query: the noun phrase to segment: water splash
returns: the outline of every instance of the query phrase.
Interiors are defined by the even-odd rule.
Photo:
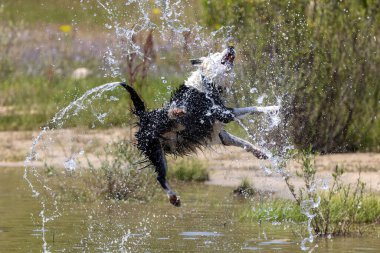
[[[209,32],[201,25],[196,22],[186,22],[185,7],[190,7],[188,1],[184,0],[153,0],[155,1],[143,0],[138,1],[132,0],[127,0],[122,6],[111,0],[100,0],[90,1],[81,1],[83,8],[96,8],[100,12],[105,12],[107,20],[104,25],[109,34],[109,41],[107,49],[103,53],[105,76],[122,78],[128,66],[124,63],[129,59],[135,62],[135,57],[143,60],[150,56],[145,54],[145,49],[140,40],[150,31],[154,31],[155,40],[165,42],[160,50],[166,53],[174,52],[181,52],[182,55],[187,55],[191,48],[192,55],[206,55],[219,48],[228,44],[233,40],[232,32],[233,26],[224,26],[215,31]],[[166,57],[161,57],[161,60],[166,60]]]
[[[46,164],[46,157],[39,153],[45,150],[51,148],[52,144],[55,140],[52,136],[58,130],[62,128],[67,120],[74,116],[78,116],[80,112],[88,109],[96,99],[101,99],[105,92],[114,90],[121,83],[117,82],[112,83],[108,83],[94,88],[87,91],[79,98],[70,103],[69,105],[58,112],[55,115],[52,119],[33,140],[30,151],[24,162],[24,178],[32,190],[33,196],[40,199],[41,209],[39,216],[41,219],[41,226],[43,246],[43,252],[49,252],[49,251],[46,239],[46,224],[56,219],[61,216],[61,214],[55,192],[49,187],[45,181],[40,169],[42,160]],[[66,170],[71,171],[75,170],[77,167],[77,163],[75,160],[75,155],[64,161],[63,166]],[[83,154],[83,150],[77,154]]]
[[[153,30],[158,39],[164,42],[161,51],[169,52],[175,50],[182,52],[191,49],[193,55],[207,55],[217,47],[222,47],[233,40],[232,27],[223,27],[210,33],[198,24],[188,24],[183,21],[186,1],[157,0],[153,1],[143,0],[138,1],[134,0],[125,1],[124,5],[125,9],[115,7],[113,1],[107,0],[86,1],[80,0],[84,7],[96,3],[99,10],[106,11],[108,21],[103,25],[109,33],[111,39],[108,47],[103,53],[106,76],[114,78],[124,79],[123,72],[125,61],[134,54],[140,59],[144,59],[143,47],[136,41],[136,37]],[[108,114],[104,112],[98,112],[92,105],[94,101],[102,98],[106,93],[115,89],[119,83],[108,83],[90,90],[58,112],[33,141],[30,153],[25,161],[25,170],[24,177],[32,190],[33,196],[41,198],[42,211],[40,212],[41,224],[41,230],[43,234],[43,252],[49,252],[45,232],[47,223],[61,216],[55,194],[45,183],[37,167],[45,157],[40,150],[48,151],[55,141],[54,134],[61,134],[56,131],[62,129],[67,121],[74,117],[80,117],[80,113],[87,110],[103,125]],[[284,169],[284,159],[285,155],[292,145],[287,136],[286,130],[280,129],[282,122],[280,112],[264,112],[264,116],[254,119],[248,119],[248,123],[241,120],[236,121],[242,127],[252,141],[260,146],[268,156],[271,166],[262,163],[262,167],[266,174],[278,173],[282,175],[287,175]],[[302,241],[301,249],[307,250],[306,243],[313,242],[313,236],[311,228],[312,215],[310,210],[320,202],[304,202],[304,213],[309,217],[308,226],[309,236]],[[76,158],[79,153],[68,154],[61,164],[69,172],[76,170],[80,165]],[[130,251],[125,245],[136,233],[132,233],[129,228],[120,238],[119,245],[122,252]],[[259,105],[267,103],[268,94],[262,93],[256,101]],[[162,78],[162,82],[167,88],[168,93],[173,90],[166,78]],[[260,93],[256,87],[252,87],[249,92],[254,95]],[[95,225],[88,227],[90,235],[94,236]],[[280,136],[281,141],[272,138],[274,131]],[[118,101],[117,97],[111,96],[108,101]],[[146,229],[145,237],[149,235],[148,229]],[[156,10],[154,16],[151,15],[152,10]],[[281,106],[281,98],[276,103]],[[103,250],[107,250],[108,245],[104,245]],[[89,240],[95,241],[96,237]],[[165,57],[159,58],[165,61]],[[258,128],[252,131],[252,127]],[[187,39],[192,36],[191,40]]]

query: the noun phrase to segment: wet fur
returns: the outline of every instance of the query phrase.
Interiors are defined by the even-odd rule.
[[[224,124],[231,122],[237,117],[259,112],[258,108],[254,107],[238,108],[229,108],[225,106],[221,94],[228,84],[225,74],[231,69],[236,54],[232,46],[220,53],[216,53],[193,62],[199,66],[182,85],[173,93],[169,103],[162,108],[147,111],[143,101],[132,87],[124,83],[120,84],[130,93],[134,106],[134,112],[139,118],[139,129],[136,135],[138,149],[147,157],[155,169],[158,181],[169,196],[170,203],[176,206],[180,206],[180,200],[172,190],[166,180],[167,166],[165,155],[170,154],[177,156],[182,156],[193,152],[212,143],[218,142],[227,145],[240,146],[260,159],[267,159],[266,155],[250,143],[230,134],[223,129]],[[217,86],[214,82],[218,82]]]
[[[219,91],[215,87],[213,83],[208,83],[204,80],[207,93],[202,92],[192,87],[188,87],[183,84],[173,93],[169,103],[165,107],[147,112],[144,104],[133,88],[123,83],[122,85],[130,94],[135,107],[134,113],[139,117],[138,125],[139,129],[136,135],[138,149],[150,160],[155,167],[158,175],[158,180],[164,189],[166,188],[165,182],[166,172],[166,167],[161,160],[165,154],[173,154],[177,156],[182,156],[193,152],[197,149],[205,146],[212,141],[216,131],[213,127],[220,129],[221,122],[226,123],[233,121],[234,117],[232,113],[232,109],[225,106],[221,98]],[[182,115],[174,118],[169,117],[171,108],[173,105],[177,108],[183,108],[187,111]],[[164,150],[164,155],[160,150]]]

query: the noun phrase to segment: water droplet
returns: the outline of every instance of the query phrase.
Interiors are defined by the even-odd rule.
[[[250,93],[256,93],[258,91],[257,88],[254,87],[250,89]]]
[[[64,162],[64,167],[67,171],[71,171],[70,172],[75,170],[76,168],[76,163],[74,159],[72,158],[69,159]]]

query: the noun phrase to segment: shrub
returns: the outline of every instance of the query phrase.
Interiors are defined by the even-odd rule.
[[[168,176],[170,178],[174,178],[178,180],[183,181],[190,182],[188,181],[203,182],[209,180],[209,175],[206,166],[201,162],[197,160],[191,159],[181,159],[181,160],[174,162],[173,162],[169,165]]]
[[[235,196],[241,196],[239,197],[249,198],[255,196],[258,192],[252,185],[248,179],[249,178],[244,178],[240,184],[233,192]]]
[[[314,156],[309,149],[298,153],[296,155],[302,165],[301,170],[297,172],[297,176],[302,178],[305,186],[300,188],[297,194],[294,186],[290,183],[290,177],[286,175],[285,180],[292,195],[303,213],[313,217],[311,221],[311,225],[317,235],[347,235],[356,232],[360,234],[370,227],[380,219],[380,198],[374,194],[365,191],[365,183],[361,181],[359,177],[355,185],[348,184],[344,184],[341,178],[344,172],[343,169],[337,166],[332,174],[333,180],[331,187],[325,192],[321,192],[317,191],[316,171]]]
[[[313,149],[322,152],[350,151],[366,148],[377,149],[380,141],[380,107],[378,102],[380,98],[380,86],[377,82],[380,78],[380,54],[373,52],[379,52],[380,46],[379,33],[380,24],[379,20],[380,6],[376,1],[295,1],[225,0],[203,0],[206,11],[205,23],[210,27],[232,26],[241,58],[246,60],[242,62],[243,70],[237,81],[241,84],[235,95],[236,103],[244,103],[241,98],[245,98],[245,103],[252,104],[256,98],[264,93],[269,96],[268,103],[276,102],[276,97],[281,97],[284,110],[284,122],[297,146],[304,149],[311,145]],[[257,92],[250,93],[254,85]]]
[[[156,176],[153,170],[147,169],[141,170],[137,164],[143,159],[137,149],[127,141],[123,140],[114,143],[107,146],[105,151],[106,155],[99,168],[97,168],[89,162],[92,174],[92,176],[89,181],[91,187],[96,189],[99,194],[109,199],[125,200],[132,199],[142,201],[149,201],[155,194],[157,187],[152,187],[157,185],[156,180]]]

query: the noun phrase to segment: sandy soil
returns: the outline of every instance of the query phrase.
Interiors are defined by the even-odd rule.
[[[253,157],[248,153],[238,148],[232,147],[215,147],[215,151],[207,151],[202,155],[197,156],[201,159],[207,160],[210,171],[210,179],[209,184],[232,186],[238,186],[245,177],[258,189],[271,192],[275,195],[284,198],[292,198],[292,197],[281,175],[264,167],[270,167],[270,163],[261,161]],[[368,189],[375,191],[380,192],[380,154],[370,153],[348,153],[346,154],[339,154],[319,156],[316,159],[317,175],[319,186],[323,188],[324,185],[332,183],[332,173],[337,165],[345,169],[342,179],[345,183],[355,183],[360,176],[362,181],[366,183]],[[295,161],[290,161],[287,168],[292,175],[291,182],[297,187],[303,186],[302,180],[295,175],[296,170],[300,169],[300,164]]]
[[[277,173],[265,168],[270,166],[270,163],[261,161],[255,158],[250,154],[241,149],[233,147],[213,146],[212,148],[199,152],[193,156],[207,163],[210,173],[210,180],[208,184],[228,186],[237,186],[246,177],[257,188],[264,191],[269,191],[280,197],[291,198],[291,196],[282,177]],[[366,184],[369,189],[380,192],[380,154],[376,153],[349,153],[347,154],[339,154],[320,156],[316,158],[316,165],[318,169],[317,177],[321,185],[325,183],[331,183],[332,179],[331,173],[337,165],[344,168],[345,172],[342,179],[348,183],[355,183],[359,176]],[[52,134],[45,136],[46,141],[52,136],[54,140],[47,149],[41,145],[41,149],[45,149],[49,155],[63,161],[77,152],[86,143],[86,150],[91,149],[93,155],[102,150],[107,143],[124,138],[130,139],[132,134],[127,129],[117,129],[100,130],[84,130],[76,129],[56,131]],[[10,131],[6,132],[0,132],[0,167],[22,167],[26,155],[30,150],[32,139],[38,135],[38,132],[21,132]],[[296,162],[292,161],[288,164],[287,169],[294,175],[296,170],[301,166]],[[301,180],[295,176],[293,176],[291,181],[298,187],[302,186]],[[96,160],[95,154],[92,159]]]

